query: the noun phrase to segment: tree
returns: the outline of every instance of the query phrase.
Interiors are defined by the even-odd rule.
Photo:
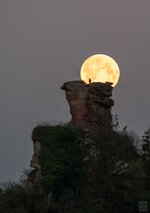
[[[149,201],[150,189],[145,190],[149,182],[150,166],[150,151],[149,147],[150,139],[150,130],[145,132],[143,139],[143,152],[142,159],[134,145],[135,135],[129,133],[126,129],[121,131],[115,131],[110,129],[97,132],[90,132],[87,136],[84,131],[75,128],[69,125],[62,126],[57,124],[56,126],[39,126],[34,129],[33,135],[41,144],[42,151],[39,155],[39,160],[42,170],[42,175],[40,181],[42,189],[36,185],[29,186],[26,179],[29,172],[25,171],[20,183],[7,183],[0,194],[0,212],[7,213],[49,213],[82,213],[86,212],[91,213],[104,212],[115,213],[134,213],[138,212],[138,201],[144,199]]]
[[[150,128],[146,131],[145,131],[144,135],[142,137],[143,144],[142,148],[142,152],[143,160],[146,162],[150,162]]]
[[[146,131],[145,132],[142,138],[143,143],[142,150],[142,158],[144,167],[145,175],[145,189],[149,195],[150,191],[150,128]]]

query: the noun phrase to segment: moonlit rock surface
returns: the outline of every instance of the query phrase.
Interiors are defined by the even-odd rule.
[[[85,82],[81,81],[70,81],[72,82],[68,82],[64,83],[61,89],[65,90],[66,94],[66,98],[69,104],[70,108],[70,112],[72,116],[71,122],[76,125],[80,126],[84,128],[95,128],[106,129],[111,128],[112,118],[111,112],[111,108],[114,104],[114,101],[111,99],[113,87],[108,83],[94,83],[86,84]]]

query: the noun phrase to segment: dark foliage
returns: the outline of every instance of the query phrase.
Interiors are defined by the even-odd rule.
[[[133,145],[134,143],[134,138],[125,131],[120,132],[112,130],[108,131],[104,131],[94,134],[88,136],[92,144],[84,143],[86,138],[83,131],[81,131],[69,125],[58,125],[54,126],[39,126],[34,129],[33,134],[33,139],[40,141],[42,149],[39,160],[42,168],[42,177],[41,184],[43,190],[33,186],[29,188],[28,184],[23,182],[19,184],[8,184],[0,190],[0,212],[7,213],[28,213],[32,212],[51,213],[119,213],[134,213],[138,212],[138,201],[145,199],[149,199],[150,190],[145,191],[146,185],[146,175],[150,174],[149,172],[145,172],[146,165],[145,158],[140,156]],[[92,147],[97,151],[97,155],[92,155],[90,151]],[[51,197],[48,205],[48,196],[51,195]]]
[[[20,183],[6,183],[3,187],[2,193],[0,195],[0,212],[5,213],[32,213],[43,212],[43,211],[45,208],[45,204],[47,201],[46,195],[39,190],[39,189],[32,187],[28,187],[28,185],[22,182]]]
[[[79,182],[81,171],[80,164],[81,166],[81,150],[77,142],[77,130],[71,126],[67,125],[62,126],[58,125],[59,126],[48,126],[46,127],[40,126],[33,130],[33,134],[36,139],[40,141],[42,145],[42,149],[40,157],[40,162],[42,169],[42,184],[44,191],[48,193],[51,192],[57,200],[63,192],[65,190],[69,188],[75,190]]]

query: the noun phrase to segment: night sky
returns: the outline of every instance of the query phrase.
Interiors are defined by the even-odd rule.
[[[150,0],[126,0],[124,1],[116,0],[39,0],[0,0],[0,182],[11,180],[17,180],[22,173],[22,170],[29,168],[29,164],[33,151],[31,137],[32,129],[40,122],[70,121],[69,109],[64,92],[60,88],[64,82],[80,79],[80,68],[85,59],[93,54],[100,53],[107,54],[114,58],[118,63],[121,71],[121,75],[119,83],[113,92],[113,98],[115,102],[113,109],[113,113],[119,115],[121,127],[127,125],[129,129],[134,130],[140,137],[145,130],[149,128],[150,124],[150,52]]]

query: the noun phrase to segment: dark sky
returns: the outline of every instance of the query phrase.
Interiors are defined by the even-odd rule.
[[[123,126],[127,124],[129,129],[134,129],[140,136],[150,125],[150,67],[150,0],[126,0],[122,1],[118,0],[0,0],[0,140],[0,182],[10,180],[15,180],[21,175],[23,168],[29,168],[29,164],[32,154],[32,142],[30,138],[32,130],[37,123],[45,122],[64,121],[69,121],[70,117],[69,112],[69,108],[65,98],[64,92],[59,89],[64,82],[79,79],[79,74],[80,68],[84,60],[89,56],[96,53],[101,53],[111,55],[118,63],[121,70],[121,77],[118,85],[113,92],[113,97],[115,104],[113,110],[114,114],[118,114],[120,118],[120,124]]]

